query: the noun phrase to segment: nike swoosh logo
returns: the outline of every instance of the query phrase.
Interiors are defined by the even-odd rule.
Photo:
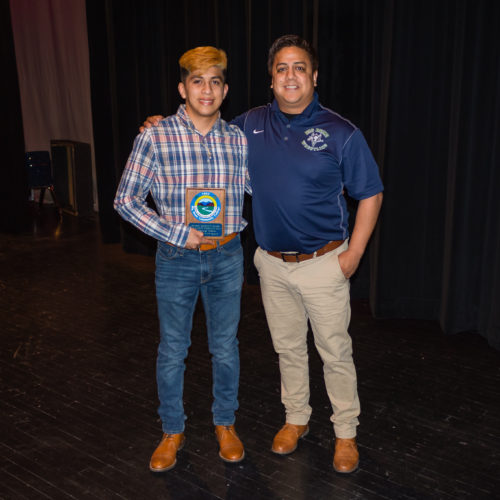
[[[264,132],[264,130],[258,130],[254,129],[253,132],[253,134],[258,134]]]

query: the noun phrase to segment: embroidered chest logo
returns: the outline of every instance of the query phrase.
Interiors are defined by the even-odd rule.
[[[327,144],[324,140],[329,137],[329,134],[324,130],[320,128],[311,128],[305,131],[306,138],[301,143],[305,148],[311,151],[320,151],[327,148]]]

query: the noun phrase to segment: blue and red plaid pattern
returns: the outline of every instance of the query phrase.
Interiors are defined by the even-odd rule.
[[[247,225],[242,216],[242,211],[245,188],[250,193],[250,187],[247,166],[248,147],[246,137],[240,129],[219,118],[205,137],[197,131],[185,110],[185,106],[181,105],[176,114],[163,119],[158,126],[147,129],[136,137],[133,148],[125,167],[115,198],[114,207],[122,217],[145,233],[159,240],[183,247],[188,237],[189,229],[185,224],[185,191],[187,187],[200,188],[225,188],[226,194],[225,234],[239,232]],[[156,211],[147,206],[146,197],[150,191],[156,205]]]

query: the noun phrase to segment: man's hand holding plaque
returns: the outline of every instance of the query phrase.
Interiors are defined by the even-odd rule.
[[[203,232],[197,230],[193,228],[191,228],[184,248],[191,249],[197,249],[200,245],[205,244],[213,244],[213,240],[208,239],[204,236]]]

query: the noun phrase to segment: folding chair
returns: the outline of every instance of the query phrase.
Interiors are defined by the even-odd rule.
[[[41,207],[43,203],[45,192],[48,189],[52,197],[54,204],[60,212],[61,208],[55,194],[54,185],[52,174],[50,156],[48,151],[34,151],[25,153],[25,164],[27,172],[29,188],[32,189],[40,189],[39,200],[39,207]]]

